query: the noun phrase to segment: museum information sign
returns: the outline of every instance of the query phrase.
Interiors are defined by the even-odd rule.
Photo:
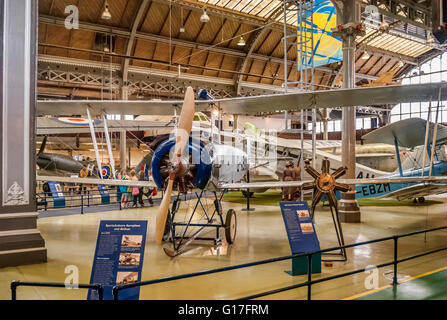
[[[65,197],[60,183],[58,182],[48,182],[48,185],[50,189],[53,199],[53,207],[56,208],[65,208]]]
[[[101,221],[99,229],[90,282],[90,284],[102,284],[104,288],[104,300],[113,300],[112,290],[115,285],[120,284],[127,284],[141,281],[141,277],[146,237],[147,221],[136,221],[118,220],[116,221]],[[138,300],[140,288],[137,287],[124,290],[120,292],[120,299],[127,300]],[[89,290],[88,295],[88,300],[97,300],[98,296],[97,291],[93,290]]]
[[[320,247],[318,239],[310,213],[309,207],[307,202],[281,202],[280,206],[292,254],[308,253],[312,252],[319,251]],[[304,257],[293,259],[291,273],[292,275],[307,274],[307,257]],[[321,273],[321,254],[316,254],[312,256],[312,273]]]

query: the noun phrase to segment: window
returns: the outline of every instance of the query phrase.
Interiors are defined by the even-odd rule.
[[[436,82],[447,81],[447,70],[443,71],[447,66],[447,54],[445,53],[414,69],[407,75],[412,77],[403,79],[402,84],[414,84]],[[394,122],[410,118],[421,118],[425,120],[427,119],[430,102],[418,102],[416,103],[402,103],[395,106],[391,112],[391,122]],[[439,122],[447,121],[447,110],[446,106],[447,104],[445,101],[441,103],[441,107],[438,119]],[[431,104],[431,109],[430,120],[435,121],[435,113],[437,105],[436,97]]]

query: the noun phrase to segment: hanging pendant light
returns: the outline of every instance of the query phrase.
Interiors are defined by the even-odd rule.
[[[362,60],[366,60],[370,59],[371,56],[370,56],[368,52],[365,51],[361,58]]]
[[[200,20],[202,23],[206,23],[209,22],[210,18],[207,14],[206,12],[206,8],[204,6],[203,11],[203,13],[201,17],[200,16]]]
[[[180,33],[184,33],[185,31],[183,15],[183,8],[181,8],[181,26],[179,30]]]
[[[243,37],[244,36],[241,36],[237,44],[237,45],[241,47],[245,46],[246,43]]]
[[[427,36],[426,43],[431,44],[433,44],[435,41],[433,36],[431,32],[429,32]]]
[[[380,30],[385,31],[389,29],[389,25],[385,20],[385,19],[384,17],[379,27]]]
[[[109,20],[113,17],[112,16],[109,10],[109,5],[107,0],[104,5],[104,9],[101,15],[101,19],[105,20]]]

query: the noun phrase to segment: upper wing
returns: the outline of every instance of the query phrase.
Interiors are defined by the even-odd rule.
[[[90,133],[89,125],[87,120],[83,121],[78,121],[85,119],[53,118],[39,117],[37,120],[37,134],[45,135],[46,134],[55,134],[78,133]],[[153,121],[115,120],[107,120],[108,132],[117,132],[122,130],[131,131],[138,131],[162,129],[166,129],[171,124],[168,122]],[[94,119],[95,132],[103,132],[104,130],[103,120]]]
[[[282,110],[297,111],[314,107],[323,108],[381,105],[414,102],[428,101],[434,97],[438,97],[439,89],[443,87],[441,99],[447,100],[447,83],[435,83],[364,88],[312,91],[314,92],[299,92],[248,97],[242,97],[211,100],[196,100],[196,112],[202,112],[207,110],[210,104],[218,106],[226,114],[236,114],[253,115],[264,113],[278,112]],[[37,105],[37,115],[85,115],[88,106],[94,114],[105,113],[109,114],[158,115],[173,115],[175,110],[179,112],[184,101],[100,101],[86,100],[82,101],[68,100],[66,101],[39,101]]]
[[[400,146],[410,148],[422,145],[424,145],[426,128],[427,121],[419,118],[411,118],[396,122],[375,130],[363,136],[362,139],[368,143],[385,143],[394,145],[396,139]],[[442,125],[438,125],[437,144],[445,143],[447,140],[447,127]],[[434,123],[430,123],[430,131],[429,136],[433,136],[434,127]]]
[[[447,192],[447,184],[417,184],[401,189],[395,191],[387,194],[382,197],[393,197],[400,201],[402,200],[411,199],[432,195],[439,194]]]

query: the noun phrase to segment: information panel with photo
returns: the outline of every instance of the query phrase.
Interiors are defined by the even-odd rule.
[[[146,237],[147,221],[115,220],[117,221],[101,221],[99,229],[90,283],[93,284],[102,284],[104,288],[104,300],[113,300],[112,290],[115,285],[120,284],[129,284],[141,281],[141,277]],[[119,297],[124,300],[139,300],[140,287],[138,287],[121,290]],[[89,289],[88,300],[97,300],[98,296],[97,291]]]

